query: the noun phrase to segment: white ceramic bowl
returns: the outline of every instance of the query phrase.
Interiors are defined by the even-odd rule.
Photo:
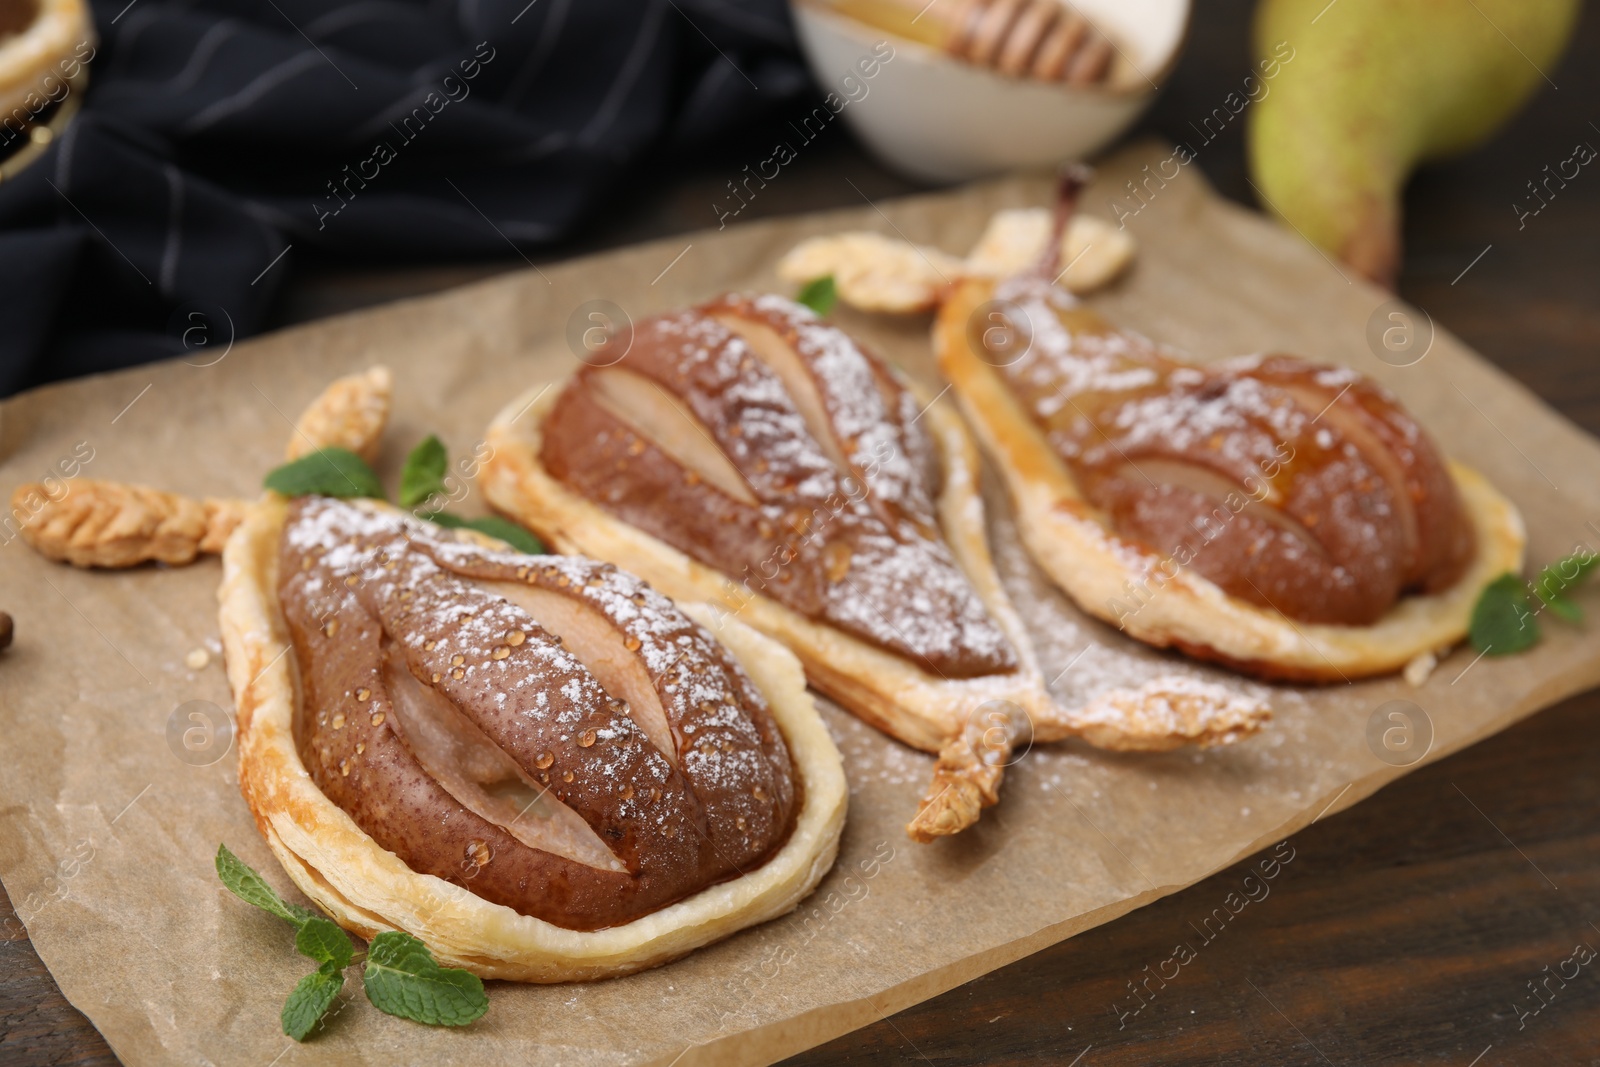
[[[841,111],[853,130],[884,163],[913,177],[939,183],[962,181],[1015,169],[1041,167],[1088,156],[1123,132],[1151,101],[1175,63],[1187,32],[1191,0],[1074,0],[1073,6],[1115,43],[1120,53],[1109,84],[1077,88],[1002,75],[839,14],[818,0],[794,0],[791,4],[803,49],[820,86],[844,99],[843,77],[853,75],[858,87]],[[856,65],[886,39],[895,53],[870,80],[861,78]]]

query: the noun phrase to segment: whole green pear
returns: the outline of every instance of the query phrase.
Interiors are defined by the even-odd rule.
[[[1575,25],[1580,0],[1277,0],[1260,0],[1254,21],[1254,51],[1268,57],[1286,41],[1293,52],[1250,112],[1247,151],[1257,190],[1266,205],[1312,241],[1373,281],[1393,288],[1401,259],[1400,194],[1408,175],[1422,162],[1465,151],[1487,138],[1550,74]]]

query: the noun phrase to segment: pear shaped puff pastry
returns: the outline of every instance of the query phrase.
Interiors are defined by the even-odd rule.
[[[488,977],[544,982],[607,977],[658,964],[791,909],[832,866],[847,798],[840,757],[810,702],[799,665],[781,647],[736,622],[709,636],[704,610],[680,609],[639,580],[610,565],[575,557],[525,556],[490,541],[432,526],[379,503],[269,497],[251,508],[223,551],[222,632],[239,725],[241,788],[268,843],[299,888],[346,926],[365,936],[400,928],[425,940],[440,959]]]
[[[482,480],[491,504],[535,529],[558,549],[613,561],[637,571],[674,598],[708,600],[723,620],[745,622],[792,649],[814,685],[865,721],[913,747],[941,754],[932,785],[909,831],[919,841],[958,832],[994,801],[1012,745],[1078,735],[1118,748],[1162,748],[1191,741],[1216,743],[1249,733],[1261,722],[1262,709],[1214,701],[1175,724],[1096,717],[1092,724],[1062,711],[1050,700],[1027,638],[994,570],[986,543],[975,450],[956,414],[945,403],[920,400],[888,366],[808,310],[780,297],[734,295],[636,324],[627,358],[609,367],[585,366],[566,383],[515,400],[491,426]]]
[[[1108,321],[1053,282],[1057,257],[1048,255],[1033,267],[1000,280],[971,278],[957,285],[939,311],[933,336],[940,366],[1007,482],[1025,543],[1042,566],[1082,609],[1153,645],[1174,648],[1268,678],[1332,682],[1391,672],[1462,639],[1483,586],[1521,566],[1525,533],[1515,507],[1475,472],[1442,458],[1427,435],[1390,393],[1355,372],[1283,356],[1256,356],[1202,367]],[[1069,180],[1064,200],[1069,213],[1075,188]]]
[[[498,540],[425,522],[380,503],[325,498],[200,501],[145,487],[79,480],[68,488],[24,485],[16,493],[26,540],[45,556],[83,567],[120,568],[152,560],[178,564],[221,550],[220,626],[238,726],[240,788],[267,843],[295,883],[338,922],[364,936],[397,929],[421,938],[441,960],[487,977],[543,982],[596,979],[651,967],[794,908],[832,866],[848,803],[841,759],[808,694],[800,665],[784,648],[735,621],[711,637],[705,606],[680,607],[608,562],[514,553]],[[333,444],[372,458],[388,419],[392,380],[387,368],[375,367],[332,383],[301,415],[287,450],[291,459]]]

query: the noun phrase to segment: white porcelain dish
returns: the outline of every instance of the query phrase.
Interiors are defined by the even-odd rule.
[[[953,183],[1020,168],[1042,167],[1088,156],[1123,132],[1152,100],[1175,63],[1186,36],[1191,0],[1075,0],[1074,7],[1114,42],[1119,52],[1107,84],[1077,88],[1006,76],[834,12],[821,0],[793,0],[791,5],[802,45],[819,85],[846,101],[841,112],[855,133],[885,164],[922,181]],[[868,81],[855,72],[859,61],[874,54],[874,46],[886,39],[894,47],[893,57]],[[846,92],[844,77],[854,76],[855,95]]]

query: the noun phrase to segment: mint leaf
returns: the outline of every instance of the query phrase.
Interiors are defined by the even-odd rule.
[[[1547,607],[1557,616],[1570,623],[1581,624],[1584,618],[1582,610],[1575,602],[1563,596],[1545,596],[1541,594]]]
[[[302,954],[322,964],[331,964],[340,970],[349,965],[353,956],[353,947],[347,935],[334,922],[317,916],[308,920],[300,927],[295,940],[296,949]]]
[[[318,970],[302,978],[286,1000],[280,1018],[284,1033],[296,1041],[304,1041],[335,1000],[343,985],[344,979],[342,969],[326,964]]]
[[[1469,626],[1469,636],[1472,644],[1478,651],[1497,656],[1521,652],[1533,646],[1541,636],[1522,579],[1514,573],[1506,573],[1485,587],[1474,607]]]
[[[375,1007],[386,1013],[431,1025],[461,1026],[475,1021],[487,1011],[488,1001],[481,980],[468,971],[440,967],[424,943],[410,934],[385,930],[370,941],[363,979],[366,994]]]
[[[533,534],[518,524],[497,516],[487,516],[465,522],[469,528],[504,541],[519,551],[529,554],[535,555],[544,553],[544,546]]]
[[[820,316],[826,316],[833,308],[837,301],[837,291],[834,277],[830,274],[812,280],[803,286],[796,298],[797,302],[808,307]]]
[[[241,899],[299,927],[319,918],[311,910],[286,901],[254,870],[238,858],[224,845],[220,845],[215,860],[215,867],[219,878],[228,889]]]
[[[441,510],[421,516],[429,521],[450,529],[468,528],[503,541],[519,551],[533,555],[544,554],[545,548],[541,541],[522,526],[498,516],[488,516],[468,520]]]
[[[430,434],[409,453],[402,471],[399,499],[403,507],[412,508],[424,503],[432,495],[445,493],[444,477],[447,471],[448,461],[445,447],[437,436]]]
[[[479,1019],[489,1008],[481,980],[467,971],[441,967],[423,942],[406,933],[382,932],[370,941],[362,982],[370,1002],[386,1013],[431,1025],[462,1026]],[[296,950],[320,963],[318,969],[300,980],[286,1000],[280,1015],[283,1032],[296,1041],[304,1041],[335,1002],[344,984],[344,970],[353,960],[354,946],[339,926],[303,907],[287,902],[254,870],[237,858],[225,845],[220,845],[215,860],[217,875],[226,887],[240,898],[297,926]]]
[[[422,514],[421,518],[446,528],[454,529],[468,527],[468,521],[443,510]]]
[[[264,478],[264,487],[288,496],[322,495],[341,498],[362,497],[384,499],[384,491],[377,477],[365,461],[351,451],[336,447],[327,447],[276,468]]]
[[[1534,590],[1538,597],[1558,615],[1570,622],[1582,622],[1582,609],[1563,594],[1581,583],[1600,563],[1600,554],[1584,551],[1580,551],[1544,568],[1534,582]]]

